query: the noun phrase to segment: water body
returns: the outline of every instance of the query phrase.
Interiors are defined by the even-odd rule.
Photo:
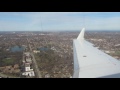
[[[43,47],[41,48],[37,48],[37,50],[44,51],[48,51],[50,49],[48,48]]]
[[[15,46],[11,48],[10,51],[13,52],[21,52],[26,48],[24,47],[20,46],[22,47],[18,46]]]

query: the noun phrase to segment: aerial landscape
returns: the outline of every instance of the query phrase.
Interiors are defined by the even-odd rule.
[[[1,23],[0,30],[0,78],[72,78],[74,71],[73,49],[73,40],[77,38],[81,30],[81,28],[86,27],[85,36],[84,36],[86,40],[94,44],[94,47],[96,47],[103,52],[113,57],[119,61],[120,61],[120,32],[119,21],[120,13],[115,14],[111,14],[111,17],[110,17],[108,13],[106,14],[102,13],[102,14],[97,13],[93,13],[97,15],[91,18],[93,18],[93,22],[92,22],[88,16],[89,16],[93,15],[91,13],[84,17],[86,17],[84,20],[83,16],[84,14],[83,12],[80,17],[80,22],[75,18],[72,16],[78,17],[77,13],[72,14],[72,12],[70,13],[65,14],[64,18],[68,17],[70,17],[66,19],[66,23],[64,23],[65,21],[60,19],[63,17],[60,17],[59,22],[57,22],[56,17],[57,19],[57,14],[55,17],[55,13],[50,13],[51,17],[53,14],[53,16],[52,20],[48,13],[37,13],[35,17],[33,13],[9,13],[10,12],[2,13],[1,11],[0,16],[0,25]],[[107,18],[105,22],[105,23],[109,22],[108,23],[110,26],[103,25],[103,21],[94,21],[97,17],[102,17]],[[27,17],[27,15],[34,20],[30,23],[26,25],[27,21],[24,21],[25,17]],[[61,25],[56,24],[55,29],[53,24],[53,22],[58,23]],[[65,13],[58,13],[58,16],[62,16]],[[118,25],[112,26],[113,22]],[[115,20],[113,20],[113,16],[115,16]],[[113,21],[110,25],[110,20]],[[70,21],[69,18],[73,18]],[[63,29],[62,27],[68,27]],[[75,25],[72,26],[73,22]],[[112,28],[116,27],[115,30]],[[108,18],[111,18],[112,16],[112,20]],[[79,22],[76,26],[76,21],[77,23]],[[66,24],[62,26],[63,25],[61,23]],[[53,26],[48,26],[52,24]],[[21,19],[19,18],[17,17],[21,17]],[[12,21],[11,23],[9,22]],[[18,22],[20,23],[15,23]],[[70,29],[69,27],[70,24]]]

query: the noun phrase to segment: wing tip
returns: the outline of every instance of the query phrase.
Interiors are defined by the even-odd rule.
[[[78,37],[76,38],[79,40],[83,39],[82,40],[85,38],[84,37],[85,28],[82,28],[82,29]]]

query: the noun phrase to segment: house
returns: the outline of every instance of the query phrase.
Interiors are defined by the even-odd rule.
[[[32,77],[35,76],[34,71],[28,71],[21,74],[27,76],[28,76]]]
[[[30,63],[25,63],[25,72],[22,73],[22,75],[33,77],[31,76],[35,76],[33,69],[30,69]]]
[[[25,63],[25,71],[30,71],[31,69],[30,68],[30,64],[29,63]]]
[[[26,57],[27,55],[29,57],[30,56],[30,52],[26,52],[24,53]]]
[[[38,50],[33,50],[34,53],[40,53],[40,51]]]

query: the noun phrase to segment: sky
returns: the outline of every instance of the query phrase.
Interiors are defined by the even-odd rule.
[[[109,30],[113,31],[114,30],[119,30],[120,32],[120,12],[0,12],[0,31],[61,31],[70,30],[68,31],[80,30],[84,27],[88,30]]]

